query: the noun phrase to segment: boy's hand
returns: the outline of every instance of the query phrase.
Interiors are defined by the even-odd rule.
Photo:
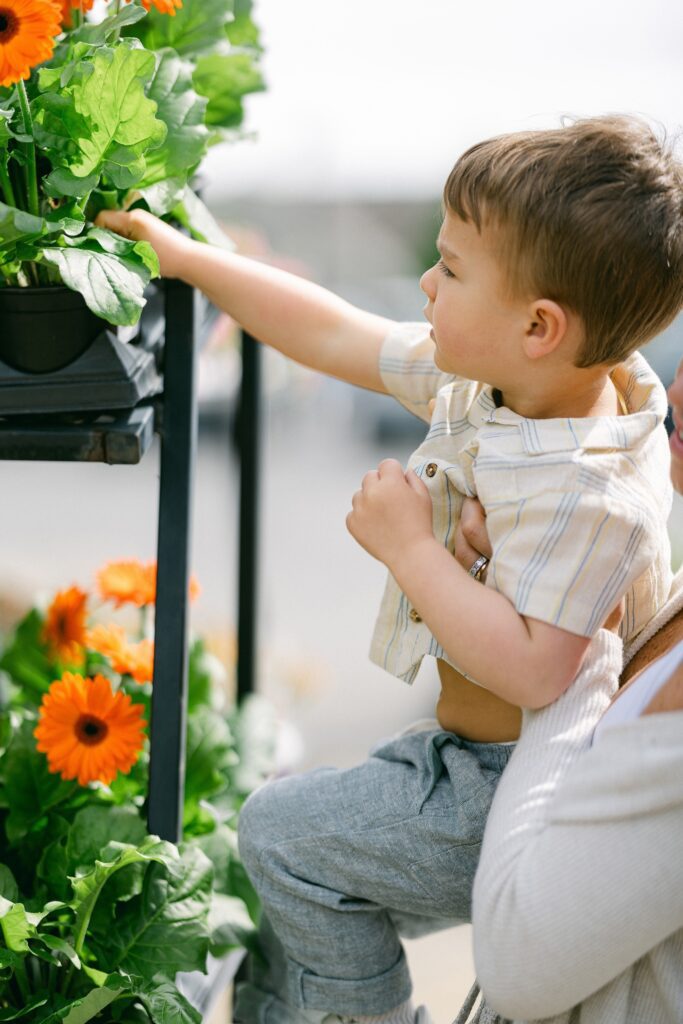
[[[361,490],[355,493],[352,500],[352,510],[346,518],[346,525],[352,535],[364,549],[391,569],[410,546],[424,539],[434,541],[432,525],[432,504],[428,489],[412,471],[405,473],[400,463],[391,458],[381,462],[377,470],[368,472],[363,479]]]
[[[194,243],[184,235],[149,212],[139,209],[129,211],[115,210],[103,210],[96,216],[95,225],[108,229],[134,241],[147,241],[152,245],[159,259],[161,276],[168,278],[181,278],[190,256],[191,247]]]

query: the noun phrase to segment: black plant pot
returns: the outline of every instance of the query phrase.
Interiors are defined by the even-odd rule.
[[[87,350],[99,334],[109,325],[89,309],[81,295],[63,285],[30,288],[0,287],[0,359],[9,366],[23,373],[38,374],[53,372],[69,365]]]

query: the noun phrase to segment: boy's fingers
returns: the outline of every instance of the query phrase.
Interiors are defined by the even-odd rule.
[[[124,211],[118,210],[102,210],[97,216],[94,223],[98,226],[115,232],[129,238],[134,239],[134,225],[130,214]]]
[[[375,483],[379,479],[379,474],[377,470],[371,470],[366,473],[363,478],[361,484],[361,491],[365,490],[368,486]]]
[[[385,459],[379,464],[377,472],[380,478],[392,475],[399,475],[403,476],[403,469],[400,462],[395,459]]]
[[[404,475],[406,481],[413,490],[420,494],[429,493],[428,489],[422,480],[417,476],[413,470],[408,470]]]

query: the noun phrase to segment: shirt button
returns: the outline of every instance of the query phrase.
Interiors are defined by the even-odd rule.
[[[432,462],[427,464],[425,471],[426,475],[430,478],[434,477],[437,472],[438,468],[436,464]]]
[[[423,621],[421,617],[415,608],[411,608],[409,612],[409,617],[413,622],[418,623]]]

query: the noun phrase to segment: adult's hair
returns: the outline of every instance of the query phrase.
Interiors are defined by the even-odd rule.
[[[470,148],[458,159],[444,187],[445,207],[478,228],[494,227],[496,249],[511,296],[524,298],[545,297],[567,306],[582,319],[586,338],[575,365],[615,364],[666,327],[683,306],[683,167],[665,136],[661,140],[643,119],[623,115],[611,115],[573,121],[555,129],[513,133],[486,140]]]

